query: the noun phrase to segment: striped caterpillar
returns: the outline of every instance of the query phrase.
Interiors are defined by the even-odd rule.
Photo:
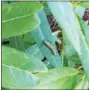
[[[56,54],[56,50],[55,49],[48,41],[44,40],[43,42],[51,51],[54,55]]]

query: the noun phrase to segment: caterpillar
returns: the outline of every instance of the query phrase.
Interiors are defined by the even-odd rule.
[[[51,51],[54,55],[56,54],[56,50],[55,49],[48,41],[44,40],[43,42]]]

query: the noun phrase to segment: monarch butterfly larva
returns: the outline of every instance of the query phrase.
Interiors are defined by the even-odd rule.
[[[54,55],[56,54],[56,50],[54,48],[48,41],[44,40],[43,42],[51,51]]]

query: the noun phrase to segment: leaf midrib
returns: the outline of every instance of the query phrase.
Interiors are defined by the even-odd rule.
[[[31,16],[33,15],[21,15],[23,16],[19,16],[14,18],[2,20],[2,23],[6,22],[11,21],[22,18]]]
[[[28,73],[28,71],[21,69],[13,66],[5,65],[7,64],[2,64],[2,66],[5,66],[12,69],[17,69],[23,72],[25,72],[29,74],[32,74],[33,75],[30,70]]]

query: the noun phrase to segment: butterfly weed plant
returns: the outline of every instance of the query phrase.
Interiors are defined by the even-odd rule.
[[[89,2],[36,2],[21,2],[23,1],[15,2],[8,2],[4,1],[6,2],[2,2],[2,8],[1,6],[2,12],[2,64],[2,88],[3,90],[16,89],[65,89],[73,89],[71,90],[80,89],[84,89],[88,90],[89,88]]]

